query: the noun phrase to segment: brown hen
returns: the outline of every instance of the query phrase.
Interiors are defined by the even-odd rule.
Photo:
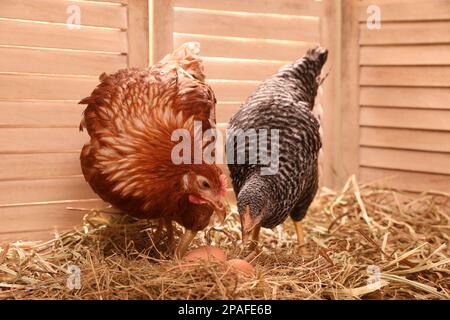
[[[171,139],[173,130],[186,129],[193,137],[194,121],[201,121],[203,131],[215,126],[215,98],[212,90],[206,83],[201,59],[197,56],[199,49],[199,43],[186,43],[152,67],[147,69],[123,69],[111,75],[102,74],[99,78],[101,82],[90,96],[80,101],[80,104],[87,104],[79,130],[87,129],[91,141],[83,147],[80,157],[82,170],[85,178],[95,192],[105,201],[124,212],[136,218],[159,219],[160,223],[159,233],[164,224],[169,234],[169,244],[173,243],[172,220],[185,227],[186,231],[176,250],[177,255],[183,255],[196,233],[207,226],[214,210],[222,220],[226,217],[223,202],[226,189],[225,177],[216,165],[203,162],[199,164],[174,164],[171,156],[173,148],[178,142]]]

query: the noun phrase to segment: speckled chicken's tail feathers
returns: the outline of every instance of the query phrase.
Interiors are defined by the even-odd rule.
[[[318,85],[320,86],[325,80],[331,71],[329,69],[324,75],[320,74],[321,71],[328,58],[328,51],[327,49],[320,46],[316,46],[316,47],[309,49],[306,54],[305,57],[314,62],[319,73],[319,74],[316,80]]]
[[[316,61],[319,63],[319,68],[322,68],[325,63],[326,63],[328,55],[328,51],[327,49],[320,46],[317,46],[308,50],[305,56],[310,58],[311,60]]]

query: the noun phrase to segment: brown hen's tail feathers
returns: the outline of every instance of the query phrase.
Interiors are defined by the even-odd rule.
[[[188,42],[183,44],[171,53],[166,55],[158,64],[164,64],[172,62],[175,62],[182,67],[183,70],[188,74],[194,78],[201,81],[205,81],[205,77],[204,73],[203,62],[199,55],[200,51],[200,43],[196,42]]]

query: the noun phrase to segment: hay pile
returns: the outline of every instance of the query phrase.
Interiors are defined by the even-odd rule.
[[[358,186],[352,177],[341,193],[323,189],[314,203],[304,222],[307,243],[304,254],[299,255],[294,230],[290,221],[273,230],[264,230],[261,235],[263,250],[253,263],[256,267],[256,276],[247,276],[226,268],[221,263],[176,261],[168,259],[164,241],[155,245],[150,238],[156,227],[145,221],[114,215],[110,215],[93,210],[86,215],[83,226],[60,235],[54,240],[44,243],[24,242],[2,245],[0,251],[0,299],[262,299],[450,299],[450,254],[448,246],[450,237],[450,195],[443,193],[412,195],[371,185]],[[225,249],[231,259],[243,254],[239,241],[240,229],[237,214],[233,212],[223,226],[209,229],[195,240],[194,246],[210,243]],[[68,290],[67,284],[69,264],[80,267],[81,289]]]

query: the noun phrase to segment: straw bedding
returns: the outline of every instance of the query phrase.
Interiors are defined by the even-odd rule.
[[[211,261],[189,262],[171,259],[163,238],[161,243],[152,243],[152,235],[156,229],[150,222],[107,213],[103,210],[90,210],[86,215],[82,226],[56,236],[54,240],[45,243],[21,242],[0,245],[0,299],[395,299],[450,299],[450,254],[448,246],[450,237],[450,194],[434,192],[413,195],[375,185],[358,185],[352,177],[341,192],[322,189],[304,221],[307,245],[298,249],[294,230],[290,221],[273,230],[264,230],[261,235],[262,251],[251,263],[256,267],[256,276],[249,276],[235,271],[218,262]],[[238,215],[234,211],[222,226],[211,227],[199,236],[192,247],[208,243],[223,248],[231,259],[245,255],[239,240],[240,228]],[[81,289],[67,287],[68,265],[76,265],[80,270]]]

